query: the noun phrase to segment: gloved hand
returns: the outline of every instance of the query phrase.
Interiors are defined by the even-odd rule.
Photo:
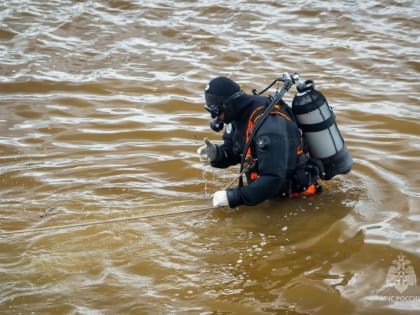
[[[205,138],[204,140],[205,144],[199,148],[198,147],[197,153],[198,153],[200,157],[200,161],[212,162],[216,159],[217,155],[217,146],[210,141],[209,139]]]
[[[224,207],[229,206],[228,198],[227,195],[227,191],[223,190],[224,191],[218,191],[214,193],[213,198],[213,207]]]

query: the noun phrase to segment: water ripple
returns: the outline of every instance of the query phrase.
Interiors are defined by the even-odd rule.
[[[231,75],[245,91],[260,90],[283,72],[299,71],[304,79],[314,79],[329,101],[354,160],[354,171],[324,184],[324,193],[314,199],[270,201],[257,207],[158,218],[153,220],[11,236],[0,240],[1,311],[25,313],[29,304],[33,312],[44,313],[54,305],[55,313],[166,313],[179,312],[208,313],[381,313],[402,307],[379,300],[375,294],[383,289],[388,269],[400,252],[405,254],[419,273],[419,186],[418,153],[420,145],[418,100],[420,96],[418,77],[420,72],[418,41],[420,3],[416,1],[330,1],[313,3],[303,0],[288,2],[219,1],[187,2],[106,0],[96,1],[63,1],[7,0],[0,3],[0,228],[4,230],[50,226],[143,214],[147,215],[210,206],[209,195],[233,180],[238,170],[213,170],[199,162],[195,152],[204,137],[221,141],[208,127],[209,117],[203,109],[203,88],[214,75]],[[290,102],[294,92],[289,92],[285,99]],[[51,208],[51,215],[42,217]]]

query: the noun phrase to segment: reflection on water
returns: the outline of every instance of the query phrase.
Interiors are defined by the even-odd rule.
[[[117,223],[0,236],[0,313],[95,313],[166,314],[170,313],[295,314],[388,314],[418,311],[420,297],[418,285],[400,293],[386,280],[388,269],[402,252],[420,275],[420,235],[419,110],[419,62],[418,37],[420,5],[417,1],[373,1],[308,3],[304,0],[291,3],[235,1],[231,3],[176,1],[19,1],[7,0],[0,3],[0,231],[13,231],[209,208],[211,193],[226,186],[236,175],[239,169],[215,170],[200,163],[195,153],[203,138],[221,139],[208,128],[209,118],[202,106],[202,92],[210,77],[227,74],[239,82],[245,91],[260,90],[283,72],[300,72],[303,77],[313,79],[328,98],[355,162],[352,173],[327,182],[325,192],[315,198],[268,201],[256,207],[192,212]],[[403,296],[407,300],[394,302],[385,296]],[[290,91],[285,100],[290,101],[294,94]]]

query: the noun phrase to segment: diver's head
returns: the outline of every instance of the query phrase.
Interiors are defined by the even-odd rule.
[[[217,118],[221,119],[225,123],[229,123],[235,119],[236,113],[232,101],[244,94],[240,87],[237,83],[230,79],[226,77],[216,77],[209,82],[205,90],[205,99],[206,103],[204,108],[211,113],[212,118]]]

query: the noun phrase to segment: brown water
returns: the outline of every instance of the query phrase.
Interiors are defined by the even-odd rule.
[[[262,89],[283,72],[299,72],[304,79],[313,79],[329,99],[354,160],[354,171],[328,182],[324,193],[313,198],[269,201],[255,207],[201,211],[109,224],[0,236],[0,314],[228,314],[413,314],[420,311],[420,126],[419,41],[420,1],[231,1],[67,1],[5,0],[0,3],[0,230],[4,232],[207,208],[211,206],[210,193],[223,188],[239,170],[217,171],[201,163],[195,153],[203,138],[221,139],[208,128],[209,117],[202,107],[204,86],[215,75],[228,75],[242,84],[243,90]],[[401,253],[415,270],[418,284],[399,293],[394,282],[386,281],[388,271]],[[289,102],[294,95],[291,90],[284,99]]]

